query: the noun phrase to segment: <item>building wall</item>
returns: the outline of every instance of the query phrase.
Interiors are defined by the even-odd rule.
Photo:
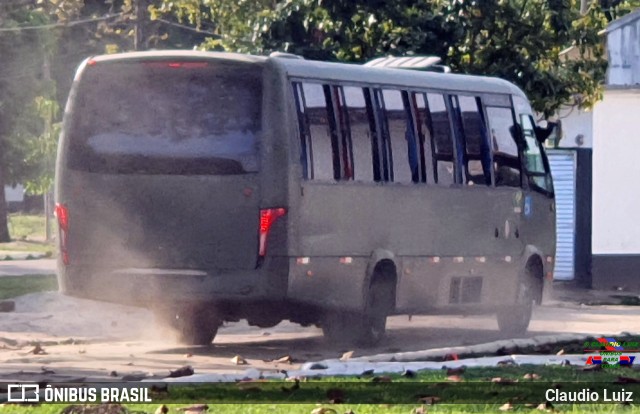
[[[607,46],[609,65],[607,77],[607,85],[640,85],[640,9],[612,23],[607,30]]]
[[[640,130],[637,119],[640,115],[640,88],[636,89],[605,90],[603,101],[594,108],[593,127],[594,132],[593,153],[592,252],[592,275],[594,288],[617,288],[640,289],[640,157],[637,149],[640,142]]]
[[[587,111],[574,107],[562,108],[558,113],[558,117],[562,122],[563,136],[559,143],[559,148],[592,148],[593,136],[593,111]]]

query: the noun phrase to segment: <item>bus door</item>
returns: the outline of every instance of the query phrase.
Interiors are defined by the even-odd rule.
[[[467,276],[459,281],[460,303],[489,301],[491,293],[500,289],[501,275],[509,272],[521,251],[521,245],[518,239],[519,217],[514,205],[522,194],[520,190],[518,149],[513,140],[500,147],[491,142],[488,126],[487,115],[483,109],[483,100],[480,96],[458,95],[449,95],[452,126],[455,135],[456,171],[456,181],[461,185],[464,213],[457,219],[464,223],[465,234],[458,239],[460,256],[464,256],[466,264],[464,268]],[[510,108],[505,108],[502,121],[502,131],[508,133],[508,127],[514,124]],[[496,164],[509,172],[508,180],[498,182],[498,177],[502,180]],[[498,124],[497,120],[493,118],[493,123]],[[455,291],[455,285],[450,290]],[[509,137],[503,134],[505,139]]]
[[[530,113],[518,113],[518,120],[522,129],[523,145],[523,164],[526,178],[525,189],[521,219],[521,237],[524,244],[533,246],[541,250],[543,254],[550,257],[554,255],[554,244],[550,241],[554,240],[555,217],[554,192],[549,164],[542,145],[536,138],[534,121]]]
[[[524,204],[523,177],[519,147],[517,143],[518,128],[509,97],[497,96],[489,96],[485,102],[485,108],[492,151],[492,167],[495,185],[494,209],[495,219],[494,235],[496,249],[492,254],[496,269],[509,275],[495,282],[499,285],[496,291],[503,291],[507,293],[501,298],[510,297],[507,292],[512,292],[516,285],[520,261],[524,246],[522,240],[521,216]]]

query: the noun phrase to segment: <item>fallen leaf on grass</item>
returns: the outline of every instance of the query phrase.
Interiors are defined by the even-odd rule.
[[[640,383],[640,379],[636,378],[629,377],[619,376],[614,383],[617,384],[623,384],[636,383]]]
[[[160,395],[164,394],[168,394],[168,386],[169,385],[166,384],[162,385],[151,385],[150,390],[151,394]]]
[[[418,401],[425,404],[433,405],[441,401],[441,398],[436,396],[422,396],[424,397],[420,397]]]
[[[496,378],[492,378],[491,381],[492,383],[511,384],[518,382],[518,380],[516,379],[505,378],[499,377],[494,377]]]
[[[231,360],[231,362],[237,365],[247,365],[248,363],[242,356],[238,355],[235,355]]]
[[[163,404],[156,409],[154,414],[167,414],[169,410],[169,408],[165,405]]]
[[[336,410],[332,409],[333,408],[318,407],[311,411],[311,414],[337,414]]]
[[[406,370],[400,375],[407,378],[415,378],[416,376],[416,372],[411,370]]]
[[[295,391],[299,389],[300,387],[299,383],[300,383],[299,379],[295,378],[294,381],[296,382],[290,387],[281,387],[281,390],[285,393],[290,393]]]
[[[326,395],[329,400],[330,404],[340,404],[344,402],[345,400],[345,394],[343,390],[338,388],[333,388],[328,390],[327,389]]]
[[[236,383],[236,387],[241,390],[243,391],[250,392],[260,392],[261,388],[256,384],[261,383],[265,381],[259,380],[254,380],[250,379],[248,380],[241,380],[240,382]]]
[[[193,375],[194,374],[194,370],[191,366],[187,365],[180,368],[174,371],[170,371],[170,374],[167,376],[170,378],[175,378]]]
[[[392,380],[390,377],[386,376],[377,376],[373,378],[372,377],[372,382],[376,382],[387,383],[392,382]]]
[[[499,407],[500,412],[501,411],[510,411],[514,409],[514,406],[510,403],[506,403]]]
[[[549,402],[544,402],[546,403],[542,403],[537,406],[536,409],[542,411],[547,411],[551,412],[555,411],[553,405]]]
[[[188,407],[184,407],[176,409],[183,412],[186,414],[195,414],[202,413],[207,411],[209,407],[205,404],[195,404]]]
[[[465,366],[462,366],[458,368],[451,368],[447,369],[446,374],[448,376],[457,375],[461,375],[465,372],[466,368]]]
[[[459,382],[463,381],[463,378],[459,375],[451,375],[446,377],[447,380],[453,382]]]
[[[99,405],[70,405],[64,408],[60,413],[63,414],[128,414],[128,410],[123,406],[119,404],[101,404]]]

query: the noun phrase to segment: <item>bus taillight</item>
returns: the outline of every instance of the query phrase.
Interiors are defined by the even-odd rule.
[[[69,225],[69,216],[66,204],[56,203],[55,210],[55,214],[57,218],[59,230],[60,249],[60,253],[64,264],[67,265],[69,264],[69,258],[67,246],[67,240]]]
[[[270,209],[260,209],[260,218],[259,241],[259,256],[264,257],[266,253],[266,245],[268,234],[273,223],[280,217],[286,214],[286,208],[272,208]]]

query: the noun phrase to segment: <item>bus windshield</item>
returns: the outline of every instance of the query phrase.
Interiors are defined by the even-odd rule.
[[[246,64],[202,61],[123,61],[117,62],[99,62],[87,65],[79,82],[76,100],[72,110],[70,168],[85,171],[111,173],[177,174],[239,174],[258,171],[257,147],[261,124],[261,86],[260,69]]]

